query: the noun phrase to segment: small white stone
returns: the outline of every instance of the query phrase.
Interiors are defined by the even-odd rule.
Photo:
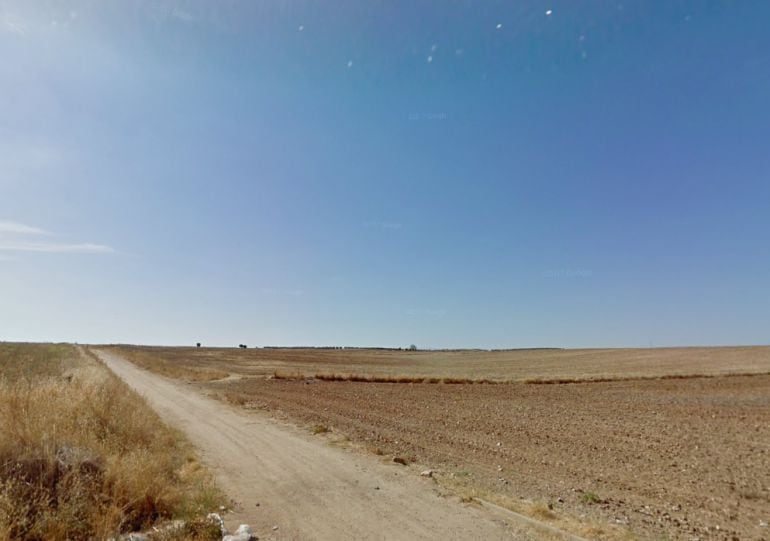
[[[250,526],[247,524],[241,524],[236,531],[236,535],[245,534],[249,534],[250,536],[252,532]]]

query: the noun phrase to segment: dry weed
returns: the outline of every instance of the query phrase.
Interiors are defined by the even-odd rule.
[[[103,367],[70,347],[62,348],[59,360],[35,350],[38,346],[27,345],[24,356],[29,375],[22,370],[12,379],[0,379],[0,539],[104,539],[117,534],[142,529],[162,520],[174,518],[191,518],[213,508],[222,499],[203,468],[190,468],[191,449],[180,434],[165,426],[145,402]],[[7,349],[0,348],[0,367],[19,361],[18,350],[12,356]],[[40,368],[51,363],[46,371]]]
[[[307,375],[301,372],[286,372],[276,371],[273,375],[273,379],[295,381],[316,379],[320,381],[341,382],[384,383],[417,384],[485,384],[504,383],[504,382],[485,379],[479,379],[456,377],[427,377],[421,376],[399,375],[366,374],[358,373],[316,373],[312,375]]]
[[[143,368],[168,377],[188,381],[212,381],[225,378],[229,376],[229,372],[209,368],[188,366],[182,363],[156,356],[139,348],[120,348],[120,355],[137,365]]]

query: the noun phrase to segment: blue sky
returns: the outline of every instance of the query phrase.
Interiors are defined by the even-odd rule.
[[[770,321],[770,63],[769,2],[530,1],[520,2],[245,2],[35,2],[0,0],[0,339],[170,344],[359,345],[445,347],[624,346],[768,343]]]

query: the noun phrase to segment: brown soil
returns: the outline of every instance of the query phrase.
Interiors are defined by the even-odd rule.
[[[626,527],[642,539],[770,539],[770,375],[543,385],[516,383],[499,385],[359,383],[310,380],[300,381],[251,378],[199,384],[233,402],[269,410],[312,425],[328,426],[377,453],[406,458],[439,470],[443,480],[460,488],[501,501],[516,502],[521,498],[552,505],[554,515],[566,515]]]

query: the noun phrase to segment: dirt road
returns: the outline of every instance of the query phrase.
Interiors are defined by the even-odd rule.
[[[232,529],[242,522],[251,524],[261,539],[372,540],[463,539],[556,539],[560,537],[521,522],[504,512],[460,504],[457,500],[442,496],[432,480],[421,477],[411,468],[385,464],[375,458],[339,448],[296,428],[273,421],[262,414],[242,412],[202,395],[187,385],[147,372],[111,353],[99,351],[98,355],[105,364],[134,389],[144,396],[166,422],[183,430],[201,452],[204,462],[212,469],[225,492],[238,503],[237,512],[227,515],[226,521]]]

